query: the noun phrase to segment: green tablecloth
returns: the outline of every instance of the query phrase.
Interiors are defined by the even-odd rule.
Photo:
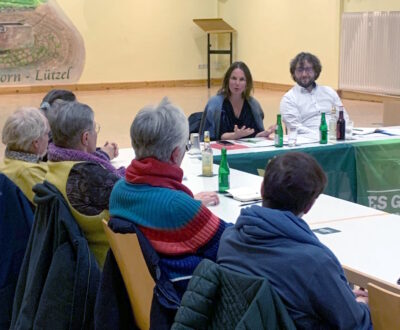
[[[365,205],[392,213],[399,213],[400,207],[400,140],[385,140],[366,143],[357,143],[355,150],[355,156],[357,167],[357,203]]]
[[[323,193],[336,197],[393,213],[400,209],[400,139],[392,139],[363,142],[348,143],[291,149],[276,149],[269,151],[250,153],[228,154],[228,161],[231,168],[254,174],[259,174],[259,170],[264,170],[268,161],[273,157],[281,153],[297,151],[305,152],[315,157],[326,173],[328,178],[328,185]],[[214,163],[219,163],[220,157],[214,156]]]

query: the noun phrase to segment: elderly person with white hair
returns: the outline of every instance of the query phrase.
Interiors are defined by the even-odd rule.
[[[69,102],[73,102],[77,101],[76,95],[72,91],[61,89],[52,89],[45,95],[40,106],[40,108],[46,116],[47,116],[54,104],[56,107],[56,102],[61,101]],[[96,156],[102,158],[107,161],[111,160],[118,156],[119,151],[118,146],[115,142],[109,142],[107,141],[102,148],[98,147],[95,152]],[[122,176],[125,174],[124,169],[119,169]],[[50,134],[50,141],[52,141],[51,132]]]
[[[77,102],[56,101],[49,111],[48,117],[54,141],[48,145],[48,172],[45,179],[56,187],[62,194],[67,202],[71,212],[88,241],[89,247],[94,254],[100,267],[103,266],[109,245],[102,226],[102,219],[108,219],[109,197],[115,182],[119,180],[121,174],[112,166],[110,162],[98,157],[93,153],[96,149],[97,135],[100,128],[94,119],[94,111],[87,105]]]
[[[160,267],[168,276],[181,296],[185,290],[189,279],[198,264],[204,257],[215,261],[220,237],[227,224],[212,213],[200,200],[196,200],[189,188],[182,184],[183,172],[180,166],[184,156],[188,133],[188,122],[183,112],[164,98],[157,107],[146,107],[140,110],[133,122],[130,130],[131,140],[135,153],[135,157],[127,169],[125,180],[121,180],[115,185],[110,197],[110,215],[115,216],[134,222],[150,242],[160,257]],[[218,198],[215,193],[205,193],[200,197],[208,202],[218,202]]]
[[[18,186],[28,199],[33,203],[34,194],[32,188],[35,184],[43,182],[47,169],[47,164],[41,161],[42,156],[47,152],[49,127],[46,117],[38,109],[26,107],[18,110],[8,117],[4,125],[2,132],[2,141],[6,146],[4,161],[0,163],[0,172],[5,175]]]

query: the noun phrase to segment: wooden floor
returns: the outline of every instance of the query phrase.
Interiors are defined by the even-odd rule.
[[[129,129],[135,115],[144,105],[157,104],[164,96],[168,96],[172,102],[180,106],[186,115],[203,110],[208,98],[216,93],[217,87],[209,89],[205,87],[177,87],[175,88],[152,88],[121,90],[76,92],[78,100],[91,106],[95,112],[95,120],[100,124],[101,128],[98,138],[98,145],[104,144],[106,140],[117,142],[121,148],[130,147]],[[345,107],[356,126],[381,126],[383,113],[383,103],[343,100]],[[39,106],[44,94],[11,94],[9,95],[0,95],[0,128],[2,129],[6,118],[17,108],[21,106]],[[279,109],[280,100],[284,92],[255,89],[254,95],[260,103],[265,113],[264,125],[268,126],[274,123]],[[4,145],[0,144],[0,159],[2,159],[4,151]]]

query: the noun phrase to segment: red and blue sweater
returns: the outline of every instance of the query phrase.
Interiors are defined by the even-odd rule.
[[[186,289],[187,281],[200,261],[204,258],[216,260],[217,252],[220,238],[227,224],[216,216],[199,201],[194,199],[186,186],[183,190],[166,187],[161,181],[158,187],[154,181],[150,184],[140,183],[130,183],[122,179],[115,184],[110,197],[110,215],[126,219],[135,223],[150,242],[161,258],[160,265],[179,291]],[[154,169],[154,158],[152,164]],[[180,169],[176,167],[174,170]]]

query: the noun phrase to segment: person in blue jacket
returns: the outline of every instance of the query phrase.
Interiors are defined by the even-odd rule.
[[[250,95],[253,89],[253,80],[249,69],[245,63],[241,62],[234,62],[229,68],[225,74],[222,85],[216,96],[210,98],[204,110],[200,130],[202,136],[205,131],[209,131],[211,140],[233,140],[248,137],[268,137],[273,132],[275,127],[271,126],[268,130],[264,130],[263,120],[264,118],[264,113],[258,101]]]
[[[324,173],[314,158],[304,153],[290,152],[272,159],[267,165],[261,191],[263,199],[262,206],[254,206],[243,209],[235,225],[226,229],[221,239],[216,261],[223,266],[239,272],[266,277],[280,296],[298,329],[372,329],[367,293],[361,290],[353,291],[349,286],[342,268],[335,255],[326,246],[322,244],[301,217],[310,210],[314,202],[324,189],[327,181]]]

